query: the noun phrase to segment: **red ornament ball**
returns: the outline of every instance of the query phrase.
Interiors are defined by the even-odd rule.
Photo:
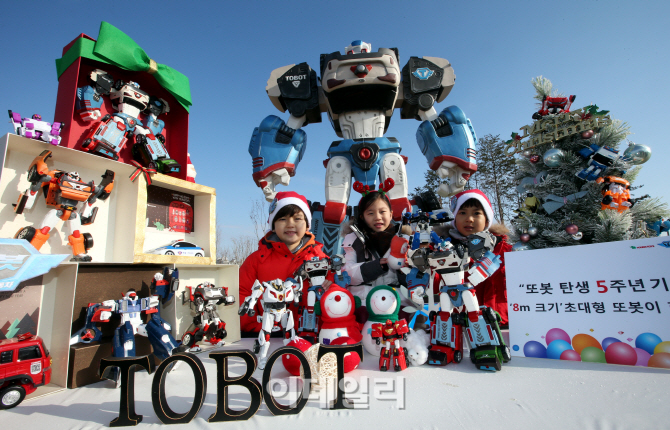
[[[296,376],[300,376],[300,369],[301,365],[299,359],[293,355],[289,354],[282,354],[282,362],[286,370],[292,375]],[[287,346],[293,346],[299,349],[303,352],[305,352],[313,345],[308,341],[302,338],[298,338],[288,343]]]
[[[565,229],[566,232],[571,235],[575,235],[579,230],[578,226],[575,224],[569,224]]]
[[[582,139],[589,139],[595,135],[593,134],[595,134],[593,130],[587,130],[581,133],[581,135]]]
[[[539,155],[532,155],[529,159],[530,162],[534,164],[538,162],[540,159]]]
[[[526,233],[525,233],[520,236],[520,240],[525,243],[529,241],[530,239],[530,235]]]

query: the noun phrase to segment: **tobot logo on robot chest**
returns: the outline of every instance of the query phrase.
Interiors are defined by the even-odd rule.
[[[285,80],[292,83],[292,85],[296,88],[298,88],[302,80],[307,80],[309,76],[305,75],[297,75],[285,76]]]

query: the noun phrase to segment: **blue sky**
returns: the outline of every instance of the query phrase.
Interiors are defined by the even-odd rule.
[[[410,56],[431,56],[449,59],[457,77],[453,91],[437,110],[456,104],[469,116],[479,137],[494,133],[504,138],[530,122],[535,107],[530,79],[539,75],[550,78],[558,91],[576,95],[575,109],[594,102],[631,126],[631,140],[652,147],[652,156],[635,183],[646,185],[633,195],[648,193],[669,202],[670,170],[666,166],[670,151],[666,126],[670,90],[667,83],[670,3],[663,1],[436,1],[407,2],[393,1],[360,1],[318,2],[312,1],[248,2],[124,1],[108,2],[3,2],[0,55],[3,59],[0,104],[25,116],[38,112],[48,121],[52,120],[58,84],[54,60],[60,57],[62,48],[82,32],[96,38],[101,20],[109,22],[133,38],[157,62],[166,64],[189,76],[193,101],[190,117],[189,152],[198,172],[197,182],[217,188],[217,214],[226,237],[253,233],[249,215],[252,199],[262,199],[262,193],[251,180],[251,160],[247,150],[252,131],[266,115],[274,114],[287,119],[272,106],[264,90],[272,69],[305,61],[318,71],[320,54],[343,50],[354,39],[364,39],[375,51],[380,47],[398,47],[402,66]],[[324,114],[324,122],[304,127],[308,137],[307,151],[289,188],[323,203],[325,169],[322,163],[330,142],[338,139]],[[397,111],[386,135],[398,138],[409,161],[407,167],[411,189],[422,184],[427,165],[415,142],[418,120],[401,120]],[[9,122],[0,133],[12,132]]]

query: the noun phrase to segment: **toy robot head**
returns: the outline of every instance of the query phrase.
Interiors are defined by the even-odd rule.
[[[160,98],[154,96],[150,96],[148,105],[144,113],[148,114],[152,114],[158,116],[164,113],[168,113],[170,110],[168,103],[164,100]]]
[[[124,297],[130,300],[134,300],[137,298],[137,294],[135,290],[130,288]]]
[[[364,42],[361,40],[353,40],[350,45],[345,48],[345,54],[352,54],[371,53],[371,44]]]
[[[66,174],[71,179],[75,181],[81,182],[81,178],[77,171],[73,171]]]
[[[32,115],[32,119],[36,120],[41,121],[42,119],[41,115],[37,114],[33,114],[35,115]]]
[[[429,256],[429,263],[430,267],[435,268],[437,273],[448,273],[457,271],[461,270],[461,266],[464,259],[455,252],[449,251],[444,252],[435,252]]]

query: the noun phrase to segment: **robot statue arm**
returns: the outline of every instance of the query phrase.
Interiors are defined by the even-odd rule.
[[[468,270],[468,280],[474,287],[489,277],[498,270],[501,264],[501,257],[492,253],[491,251],[486,251],[482,258],[476,261],[474,265]]]
[[[86,86],[77,89],[76,109],[80,116],[85,122],[99,120],[101,117],[100,107],[102,106],[102,95],[109,95],[114,83],[113,77],[103,70],[97,69],[91,72],[90,76],[93,86]]]
[[[251,295],[247,297],[240,307],[238,311],[238,315],[244,315],[245,313],[250,316],[254,316],[255,312],[254,307],[266,288],[256,279],[252,287]]]
[[[472,173],[476,172],[477,168],[475,156],[476,135],[471,123],[462,110],[454,105],[444,109],[435,120],[421,122],[416,134],[417,142],[431,169],[435,171],[441,179],[448,179],[450,184],[442,184],[438,190],[438,194],[446,197],[462,191]]]

